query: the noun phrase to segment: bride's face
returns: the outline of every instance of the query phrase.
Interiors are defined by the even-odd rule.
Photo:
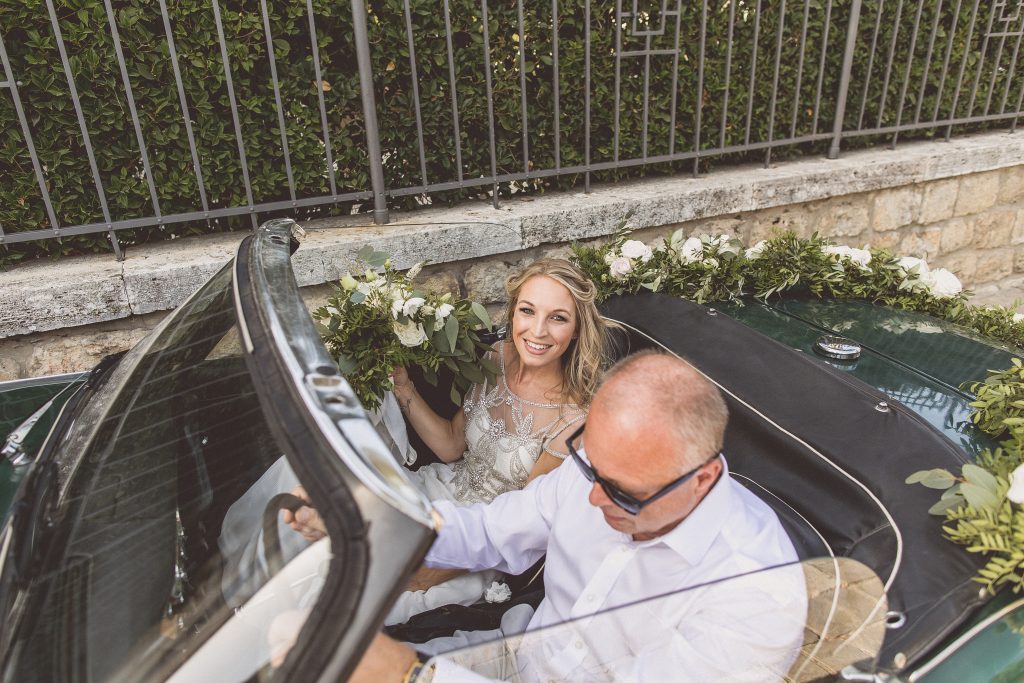
[[[511,336],[520,359],[525,366],[537,368],[556,362],[565,353],[576,334],[577,325],[575,301],[567,288],[547,276],[537,275],[526,281],[521,288],[511,322]]]

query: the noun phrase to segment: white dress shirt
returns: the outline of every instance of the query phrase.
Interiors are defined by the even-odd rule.
[[[471,569],[496,568],[515,575],[526,570],[546,553],[545,597],[530,621],[527,634],[505,644],[515,654],[514,680],[599,680],[674,681],[771,680],[784,675],[802,641],[806,602],[803,573],[798,565],[716,585],[703,584],[797,561],[796,551],[772,509],[730,477],[725,466],[718,482],[684,521],[663,536],[640,543],[608,526],[599,510],[587,502],[591,486],[574,463],[567,463],[521,490],[501,495],[490,504],[458,508],[449,502],[434,503],[446,523],[426,558],[431,566]],[[455,656],[438,660],[434,682],[483,680],[479,675],[453,664],[472,662],[472,658]],[[682,588],[701,587],[681,593]]]

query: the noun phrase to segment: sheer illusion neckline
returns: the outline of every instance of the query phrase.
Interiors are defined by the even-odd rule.
[[[508,343],[508,340],[503,340],[498,351],[501,373],[501,382],[505,391],[512,397],[521,403],[535,407],[542,408],[555,408],[565,406],[575,406],[576,404],[568,402],[560,403],[548,403],[532,401],[523,397],[511,389],[507,381],[505,358],[505,348]]]

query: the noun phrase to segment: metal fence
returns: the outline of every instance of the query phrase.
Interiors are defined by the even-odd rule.
[[[102,0],[109,39],[117,65],[116,94],[126,105],[147,202],[131,216],[107,202],[114,171],[104,167],[79,90],[85,68],[74,66],[62,33],[63,16],[53,0],[45,0],[45,12],[60,64],[12,63],[5,40],[36,40],[35,34],[0,24],[1,87],[12,104],[6,126],[22,144],[44,212],[43,227],[0,225],[0,244],[105,232],[120,258],[118,231],[249,215],[254,226],[261,214],[308,211],[341,203],[372,211],[375,222],[388,222],[388,205],[412,198],[422,204],[456,190],[488,193],[496,207],[503,195],[553,182],[584,184],[644,172],[700,172],[708,159],[760,156],[768,167],[774,152],[839,154],[841,147],[887,140],[894,147],[900,135],[950,136],[956,126],[1004,126],[1014,131],[1022,109],[1024,78],[1018,68],[1024,25],[1024,0],[846,0],[654,0],[560,0],[528,4],[521,0],[476,0],[453,7],[454,0],[385,0],[367,7],[364,0],[352,0],[347,52],[326,67],[320,63],[326,48],[313,0],[300,7],[316,95],[317,124],[299,130],[279,73],[282,48],[272,25],[284,0],[258,0],[259,13],[266,63],[256,68],[272,95],[273,151],[247,143],[250,104],[239,102],[231,54],[238,39],[226,29],[224,0],[209,1],[219,56],[210,61],[223,76],[234,144],[237,198],[227,202],[209,197],[209,180],[222,175],[196,132],[203,116],[184,81],[174,25],[179,19],[164,0],[151,9],[160,58],[170,70],[195,191],[184,201],[159,184],[151,157],[162,152],[148,139],[133,85],[139,78],[138,56],[122,47],[119,29],[124,7]],[[38,152],[36,141],[47,134],[41,120],[23,105],[24,74],[18,70],[51,69],[70,100],[98,211],[89,219],[63,217],[56,207],[51,166]],[[328,83],[359,82],[350,92],[362,114],[359,137],[364,168],[353,171],[350,152],[339,168],[339,137],[356,124],[325,104]],[[313,185],[295,180],[311,159],[295,161],[293,151],[312,138],[321,152]],[[285,169],[280,187],[254,192],[253,164]],[[0,161],[1,186],[30,170]],[[381,38],[382,26],[402,31],[403,42]],[[366,180],[353,186],[352,174]]]

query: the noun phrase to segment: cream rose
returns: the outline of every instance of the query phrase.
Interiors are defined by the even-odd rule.
[[[395,321],[393,324],[393,331],[403,345],[409,347],[415,347],[420,345],[427,340],[427,336],[421,324],[410,321],[404,324]]]
[[[405,315],[410,317],[414,316],[425,303],[425,299],[421,297],[414,297],[409,299],[404,303],[403,312]]]
[[[921,278],[929,272],[929,268],[927,264],[923,259],[915,257],[905,256],[898,259],[898,266],[902,269],[906,276],[910,276],[916,268],[916,277]]]
[[[703,245],[700,239],[696,237],[690,237],[685,241],[680,249],[681,256],[684,262],[691,263],[703,259]]]
[[[620,279],[629,273],[632,269],[632,264],[628,258],[623,257],[619,257],[612,262],[609,267],[609,271],[613,278]]]
[[[754,260],[759,259],[767,245],[767,240],[761,240],[751,247],[745,250],[745,257],[749,260]]]
[[[944,268],[939,268],[930,271],[926,276],[922,278],[927,285],[931,294],[938,298],[948,298],[959,294],[963,289],[962,284],[958,278],[951,272]]]
[[[622,256],[631,259],[638,259],[645,264],[652,258],[653,254],[652,250],[642,242],[638,240],[628,240],[622,244],[620,252]]]

